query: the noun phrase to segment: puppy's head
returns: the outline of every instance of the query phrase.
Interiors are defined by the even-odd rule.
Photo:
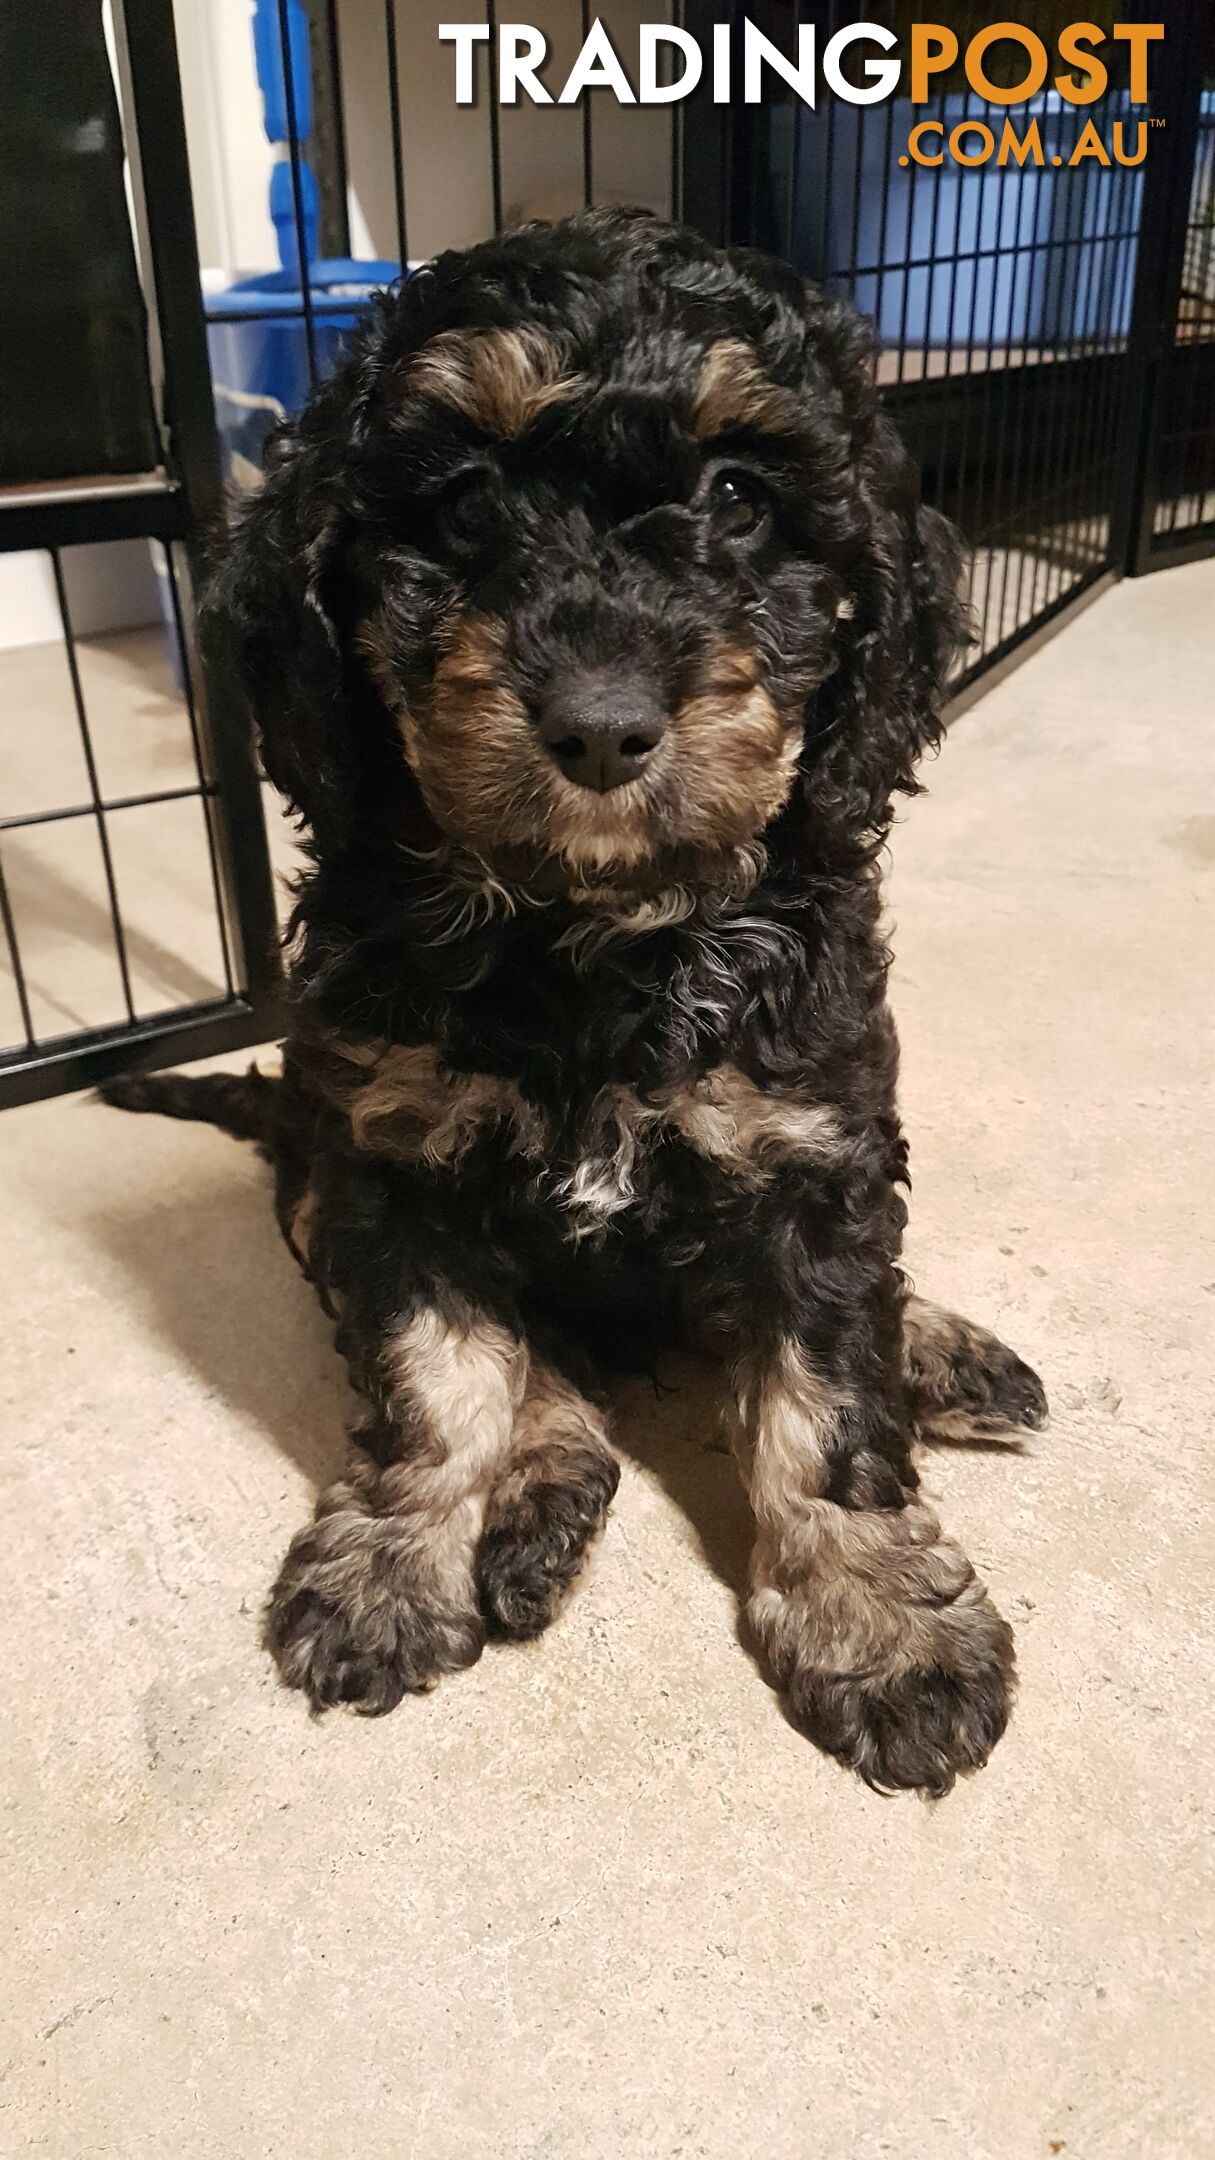
[[[960,636],[956,549],[944,521],[919,507],[908,462],[876,406],[867,339],[855,316],[774,261],[722,251],[648,217],[595,213],[442,258],[379,308],[351,358],[277,441],[263,490],[245,517],[216,584],[211,607],[233,633],[261,730],[265,768],[311,825],[319,852],[445,840],[495,875],[588,899],[719,880],[770,831],[823,858],[878,834],[936,724],[944,673]]]

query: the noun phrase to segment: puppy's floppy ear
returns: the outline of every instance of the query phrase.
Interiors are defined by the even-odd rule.
[[[840,668],[824,689],[822,740],[815,762],[814,795],[832,797],[834,813],[854,834],[883,834],[889,825],[893,792],[916,793],[915,765],[925,749],[938,743],[946,684],[954,661],[971,639],[970,616],[960,591],[962,559],[959,537],[945,518],[921,502],[917,471],[896,432],[880,409],[872,370],[870,334],[851,310],[813,293],[807,296],[814,344],[842,399],[851,438],[851,484],[859,503],[860,542],[838,639]]]
[[[279,430],[268,446],[265,480],[222,545],[203,602],[202,631],[218,663],[236,671],[256,721],[264,770],[323,845],[341,845],[349,824],[353,770],[344,685],[342,624],[348,583],[342,548],[349,517],[344,474],[350,435],[349,386],[341,375],[325,384],[300,417]]]

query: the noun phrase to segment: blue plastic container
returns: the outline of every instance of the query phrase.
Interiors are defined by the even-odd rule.
[[[298,272],[285,268],[244,279],[222,293],[207,295],[208,339],[217,421],[229,476],[244,488],[258,484],[266,435],[278,421],[301,408],[310,390],[308,347]],[[396,262],[331,259],[312,263],[310,273],[317,372],[321,377],[331,371],[370,296],[399,278]]]
[[[1067,161],[1086,118],[1094,116],[1103,139],[1116,118],[1126,123],[1128,143],[1141,112],[1129,107],[1077,110],[1051,92],[1019,107],[990,112],[962,93],[945,98],[941,112],[898,99],[890,111],[835,104],[828,174],[828,130],[823,117],[803,114],[795,218],[796,259],[815,276],[849,276],[857,307],[874,318],[882,343],[943,348],[967,344],[987,349],[1057,344],[1098,336],[1124,336],[1130,323],[1135,240],[1142,189],[1142,168],[1104,167],[1091,158],[1075,169],[1049,163],[1055,154]],[[959,121],[986,122],[998,143],[1007,116],[1020,134],[1037,119],[1046,164],[961,166],[948,156],[934,169],[896,163],[913,125],[926,117],[942,119],[945,141]],[[787,181],[788,131],[782,147]]]

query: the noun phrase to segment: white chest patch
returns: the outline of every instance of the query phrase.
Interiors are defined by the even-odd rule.
[[[839,1154],[843,1138],[836,1113],[825,1106],[765,1092],[730,1063],[719,1065],[690,1085],[646,1101],[624,1086],[606,1089],[596,1103],[604,1128],[583,1158],[558,1182],[562,1203],[592,1231],[631,1205],[636,1196],[636,1176],[647,1138],[663,1128],[678,1134],[695,1152],[718,1163],[752,1186],[762,1183],[780,1163],[796,1159],[825,1162]]]

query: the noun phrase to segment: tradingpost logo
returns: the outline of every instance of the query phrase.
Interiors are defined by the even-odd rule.
[[[904,38],[883,25],[862,20],[840,27],[819,47],[815,25],[798,27],[796,53],[785,51],[746,17],[740,24],[716,24],[705,43],[675,24],[642,24],[632,53],[622,53],[600,18],[595,18],[563,83],[545,80],[549,43],[539,28],[515,22],[496,25],[495,76],[499,104],[573,105],[589,90],[606,90],[622,105],[675,105],[704,84],[715,104],[758,104],[775,77],[812,110],[822,91],[855,106],[876,105],[895,96],[906,77],[911,107],[925,107],[949,77],[995,108],[1024,106],[1050,86],[1063,105],[1081,110],[1101,99],[1109,86],[1112,58],[1125,52],[1130,106],[1148,105],[1150,51],[1165,36],[1162,22],[1118,22],[1107,32],[1090,20],[1076,20],[1046,41],[1033,27],[997,19],[964,40],[945,22],[914,22]],[[1146,155],[1149,119],[1114,120],[1106,138],[1089,116],[1068,153],[1045,152],[1037,117],[1015,118],[1010,110],[1001,123],[967,117],[952,122],[928,116],[911,125],[899,164],[974,166],[995,163],[1138,165]],[[441,23],[438,38],[455,48],[455,95],[458,106],[477,102],[479,51],[492,37],[488,22]],[[999,55],[998,81],[989,71]]]

